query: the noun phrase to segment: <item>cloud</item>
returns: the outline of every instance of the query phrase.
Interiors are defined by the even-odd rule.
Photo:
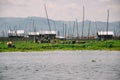
[[[120,0],[111,0],[107,2],[112,4],[116,5],[119,5],[120,4]]]
[[[7,4],[11,1],[8,0],[0,0],[0,4]]]
[[[98,19],[99,20],[105,21],[106,20],[107,10],[109,7],[111,14],[111,21],[120,20],[120,17],[118,13],[120,12],[119,9],[120,8],[118,4],[120,3],[120,0],[0,0],[0,12],[1,10],[0,16],[13,17],[24,17],[31,16],[46,17],[44,8],[44,4],[46,4],[49,17],[49,18],[53,19],[62,20],[76,20],[74,19],[78,18],[78,20],[82,20],[82,10],[83,4],[85,7],[85,19],[89,19],[94,20],[94,18]]]

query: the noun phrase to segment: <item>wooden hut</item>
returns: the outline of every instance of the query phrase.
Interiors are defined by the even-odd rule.
[[[56,31],[40,31],[40,37],[47,37],[51,39],[55,39],[56,35]]]
[[[103,39],[104,40],[109,39],[113,39],[114,35],[114,32],[112,31],[98,31],[97,34],[97,36],[99,40]]]
[[[28,36],[30,37],[28,38],[39,38],[37,39],[41,40],[41,42],[51,42],[49,41],[56,38],[56,31],[41,31],[39,32],[29,32]]]
[[[29,38],[33,38],[38,37],[39,39],[39,32],[29,32],[28,34]]]
[[[11,38],[21,38],[25,36],[25,31],[23,30],[8,30],[8,37]]]

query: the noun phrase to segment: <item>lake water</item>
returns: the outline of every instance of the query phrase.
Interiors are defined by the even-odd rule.
[[[8,52],[0,53],[0,80],[120,80],[120,51],[52,51],[48,52]]]

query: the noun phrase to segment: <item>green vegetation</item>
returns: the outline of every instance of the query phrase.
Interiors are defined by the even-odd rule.
[[[15,43],[15,48],[11,47],[13,48],[8,48],[7,43],[6,45],[7,41],[4,41],[0,42],[0,52],[4,52],[17,51],[23,51],[21,52],[28,51],[46,51],[50,50],[48,51],[53,50],[120,50],[120,40],[115,40],[99,41],[94,40],[80,41],[76,41],[76,43],[72,44],[72,42],[68,40],[66,41],[56,41],[56,43],[35,43],[32,41],[12,41],[14,45]]]

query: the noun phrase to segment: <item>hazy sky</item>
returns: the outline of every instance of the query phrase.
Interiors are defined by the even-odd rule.
[[[85,19],[87,20],[106,21],[107,14],[107,10],[109,7],[110,13],[110,21],[120,21],[120,14],[119,16],[120,10],[120,0],[0,0],[0,17],[24,17],[33,16],[42,17],[46,17],[45,13],[44,4],[46,4],[48,13],[50,19],[59,20],[75,20],[77,18],[80,22],[82,19],[82,10],[84,4],[85,10]]]

